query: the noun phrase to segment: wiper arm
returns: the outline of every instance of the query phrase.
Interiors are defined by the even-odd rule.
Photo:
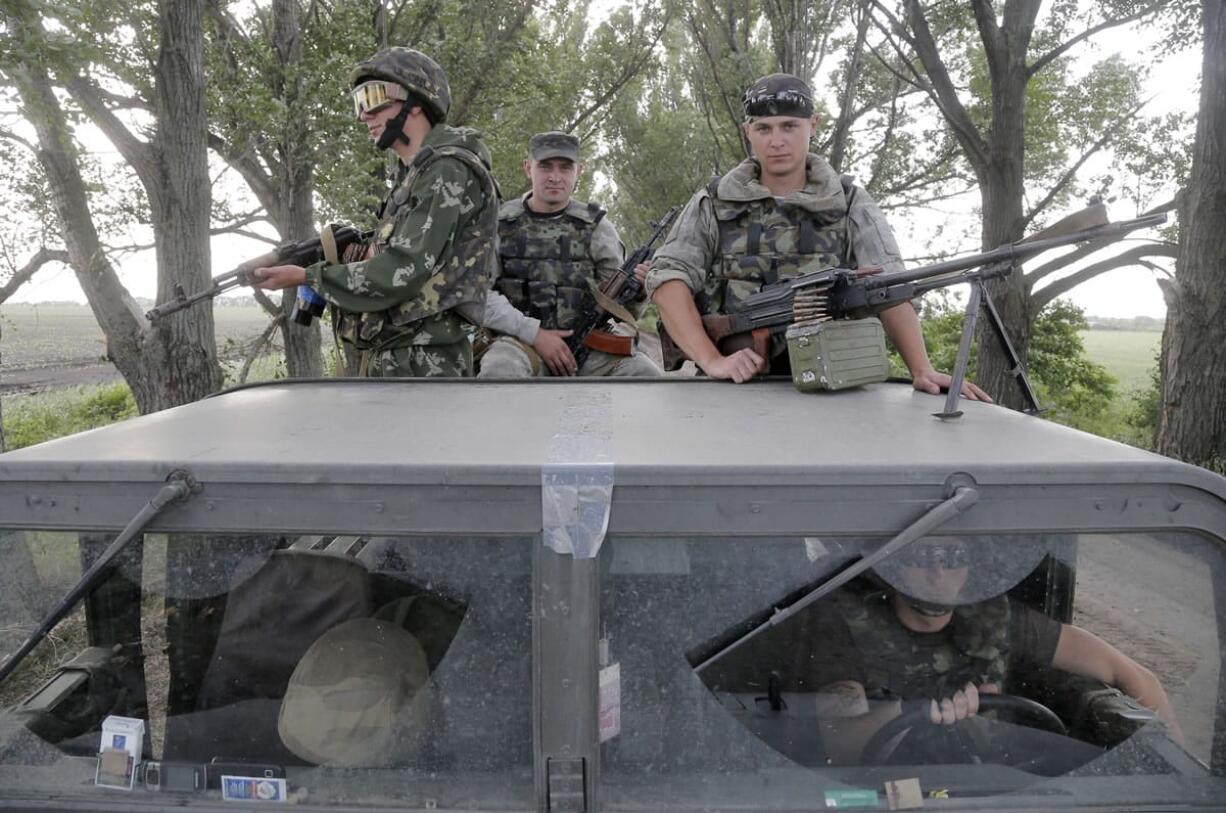
[[[167,482],[133,518],[87,570],[61,601],[39,624],[21,646],[0,665],[0,684],[4,681],[43,639],[102,578],[117,557],[166,506],[199,490],[197,482],[187,472],[177,471],[170,475]]]
[[[759,634],[782,623],[811,604],[826,596],[902,548],[927,535],[961,513],[973,506],[979,500],[979,491],[974,487],[963,485],[955,488],[951,497],[930,509],[901,531],[880,549],[870,555],[863,557],[827,579],[787,607],[778,609],[768,618],[694,667],[695,672],[701,671]]]

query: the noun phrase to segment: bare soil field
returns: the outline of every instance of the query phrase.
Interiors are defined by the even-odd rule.
[[[73,386],[117,381],[121,376],[107,359],[103,334],[88,306],[68,304],[7,304],[0,308],[0,395],[33,393]],[[219,347],[223,357],[241,357],[243,350],[267,325],[268,318],[260,308],[253,307],[218,307],[214,311]]]

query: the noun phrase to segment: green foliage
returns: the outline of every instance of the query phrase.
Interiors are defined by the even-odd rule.
[[[137,414],[136,404],[126,384],[112,384],[96,387],[83,387],[6,401],[3,417],[5,438],[9,450],[16,449],[127,419]]]
[[[1052,420],[1092,432],[1106,414],[1108,406],[1115,396],[1116,380],[1100,365],[1086,358],[1080,332],[1088,327],[1083,310],[1064,300],[1056,300],[1039,314],[1032,333],[1028,364]]]
[[[1124,413],[1124,421],[1134,434],[1133,444],[1152,449],[1162,402],[1159,360],[1157,356],[1150,371],[1148,387],[1135,391]]]
[[[1079,332],[1088,327],[1083,311],[1069,302],[1058,300],[1041,312],[1035,322],[1030,349],[1028,372],[1042,405],[1048,408],[1045,417],[1076,428],[1110,435],[1109,425],[1110,407],[1116,396],[1116,380],[1103,366],[1088,358]],[[926,304],[922,326],[932,365],[940,370],[953,370],[964,317],[962,309],[946,300]],[[969,376],[974,377],[976,348],[973,344]]]

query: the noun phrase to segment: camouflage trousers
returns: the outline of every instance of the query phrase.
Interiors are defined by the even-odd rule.
[[[404,377],[471,377],[474,370],[472,344],[467,338],[450,344],[408,345],[361,351],[345,344],[345,353],[348,375],[359,377],[379,378]]]
[[[532,347],[512,337],[500,336],[492,342],[479,359],[479,371],[477,377],[485,379],[511,379],[552,376],[551,372]],[[612,376],[619,377],[654,377],[662,375],[661,370],[651,358],[636,348],[632,356],[619,356],[591,350],[580,369],[577,375],[596,377]]]

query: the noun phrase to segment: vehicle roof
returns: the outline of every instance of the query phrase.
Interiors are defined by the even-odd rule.
[[[186,468],[201,481],[220,479],[232,482],[430,484],[539,484],[542,467],[593,464],[613,465],[619,485],[796,483],[881,484],[942,480],[953,471],[970,471],[979,481],[1021,482],[1151,482],[1187,484],[1226,498],[1226,480],[1196,467],[997,406],[962,401],[963,417],[945,422],[931,416],[944,402],[900,384],[879,384],[836,393],[804,394],[782,380],[738,386],[708,380],[550,380],[516,383],[418,379],[378,381],[341,380],[280,382],[236,389],[187,405],[0,455],[0,481],[89,480],[161,482],[171,470]]]

